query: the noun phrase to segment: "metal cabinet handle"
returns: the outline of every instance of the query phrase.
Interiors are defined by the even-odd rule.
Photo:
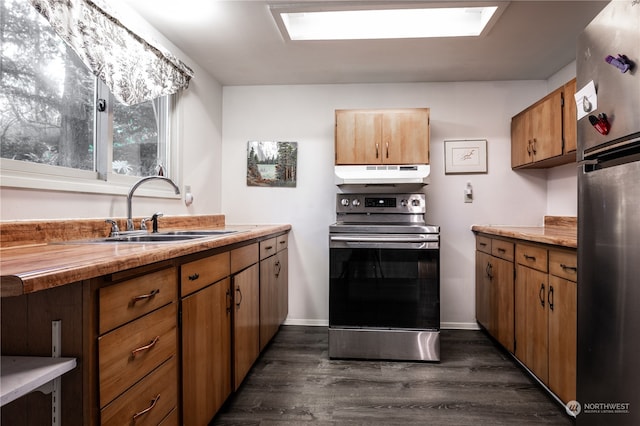
[[[489,262],[487,262],[486,271],[486,273],[490,280],[494,279],[493,278],[492,269],[492,264]]]
[[[532,152],[532,141],[530,140],[528,140],[527,151],[529,156],[531,156]]]
[[[531,256],[526,254],[523,254],[523,255],[526,260],[535,261],[536,261],[536,257],[535,256]]]
[[[487,245],[487,243],[481,242],[478,244],[483,247],[486,247]]]
[[[147,351],[153,348],[159,340],[160,336],[156,336],[150,343],[146,345],[133,350],[132,350],[131,354],[131,358],[134,359],[138,353],[145,351]]]
[[[506,251],[504,248],[498,248],[497,251],[503,254],[507,252]]]
[[[155,295],[159,294],[160,290],[161,289],[154,289],[149,293],[133,297],[130,304],[133,306],[134,305],[138,302],[143,300],[147,300],[151,299],[155,297]]]
[[[280,261],[277,261],[275,264],[275,276],[276,278],[280,276],[279,275],[281,271],[281,266]]]
[[[532,148],[534,156],[537,152],[536,146],[537,142],[537,139],[535,138],[533,138],[533,143]]]
[[[543,307],[545,306],[545,301],[544,297],[545,289],[544,283],[541,283],[541,287],[539,293],[539,297],[542,308]]]
[[[267,251],[271,250],[275,247],[271,246],[266,246],[265,249]]]
[[[380,144],[376,143],[376,158],[379,158],[379,145]]]
[[[194,274],[188,276],[188,279],[192,281],[194,281],[198,279],[199,278],[199,274],[198,273],[194,273]]]
[[[553,311],[554,307],[554,290],[553,286],[550,285],[549,290],[549,292],[547,296],[547,300],[549,305],[549,309]]]
[[[156,405],[160,397],[159,393],[151,402],[150,406],[143,410],[139,412],[134,414],[132,419],[134,423],[135,423],[138,418],[152,410]]]
[[[573,266],[569,266],[561,263],[560,266],[564,271],[575,272],[573,273],[577,272],[577,267]]]
[[[386,142],[386,157],[388,160],[389,156],[389,144],[390,143]]]
[[[236,287],[236,292],[239,296],[239,300],[236,302],[236,306],[239,307],[241,303],[243,298],[240,287]]]

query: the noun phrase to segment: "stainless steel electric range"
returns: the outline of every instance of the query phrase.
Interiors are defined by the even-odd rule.
[[[330,227],[329,357],[337,358],[440,361],[439,331],[440,327],[439,278],[439,226],[425,224],[426,203],[424,193],[404,193],[400,194],[338,194],[336,201],[337,222]]]

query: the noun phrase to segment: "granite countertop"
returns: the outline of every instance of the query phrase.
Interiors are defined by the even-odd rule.
[[[545,216],[544,226],[538,227],[499,225],[472,225],[472,232],[512,238],[532,242],[554,245],[573,249],[577,248],[577,221],[575,217],[567,217]]]
[[[0,250],[0,293],[2,297],[26,294],[97,277],[121,271],[200,252],[288,231],[292,228],[287,224],[279,225],[248,225],[218,226],[220,228],[237,231],[223,236],[214,236],[171,243],[138,243],[76,244],[70,241],[64,243],[56,242],[18,245],[14,244]]]

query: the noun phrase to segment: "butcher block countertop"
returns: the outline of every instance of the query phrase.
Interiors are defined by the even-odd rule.
[[[498,225],[472,225],[473,232],[517,239],[526,241],[553,245],[568,248],[577,248],[577,220],[575,217],[553,216],[546,216],[543,227],[533,227]]]
[[[223,215],[206,216],[179,216],[159,219],[160,232],[178,229],[222,229],[239,231],[223,236],[214,236],[168,243],[102,243],[98,244],[72,243],[76,240],[104,237],[108,236],[109,226],[103,220],[28,222],[0,222],[1,247],[0,252],[0,293],[2,297],[22,295],[52,288],[162,261],[170,260],[204,251],[289,231],[292,227],[286,224],[266,225],[239,225],[225,226]],[[125,229],[123,222],[120,229]],[[61,229],[66,231],[61,235]]]

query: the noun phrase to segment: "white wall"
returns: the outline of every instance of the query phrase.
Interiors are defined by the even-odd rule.
[[[431,184],[426,187],[428,222],[441,225],[441,319],[444,327],[475,327],[474,236],[469,227],[474,224],[541,225],[547,208],[547,170],[512,172],[510,165],[510,118],[547,93],[547,81],[518,81],[508,82],[273,86],[223,87],[223,166],[222,209],[229,223],[287,222],[293,226],[289,248],[290,263],[289,324],[326,324],[328,319],[328,226],[335,221],[335,195],[338,191],[333,178],[334,143],[334,110],[340,108],[431,107]],[[261,188],[246,186],[246,156],[247,140],[298,141],[298,180],[296,188]],[[488,174],[445,175],[443,140],[467,139],[480,138],[488,140]],[[463,203],[463,190],[468,180],[474,187],[474,201],[471,205]]]

